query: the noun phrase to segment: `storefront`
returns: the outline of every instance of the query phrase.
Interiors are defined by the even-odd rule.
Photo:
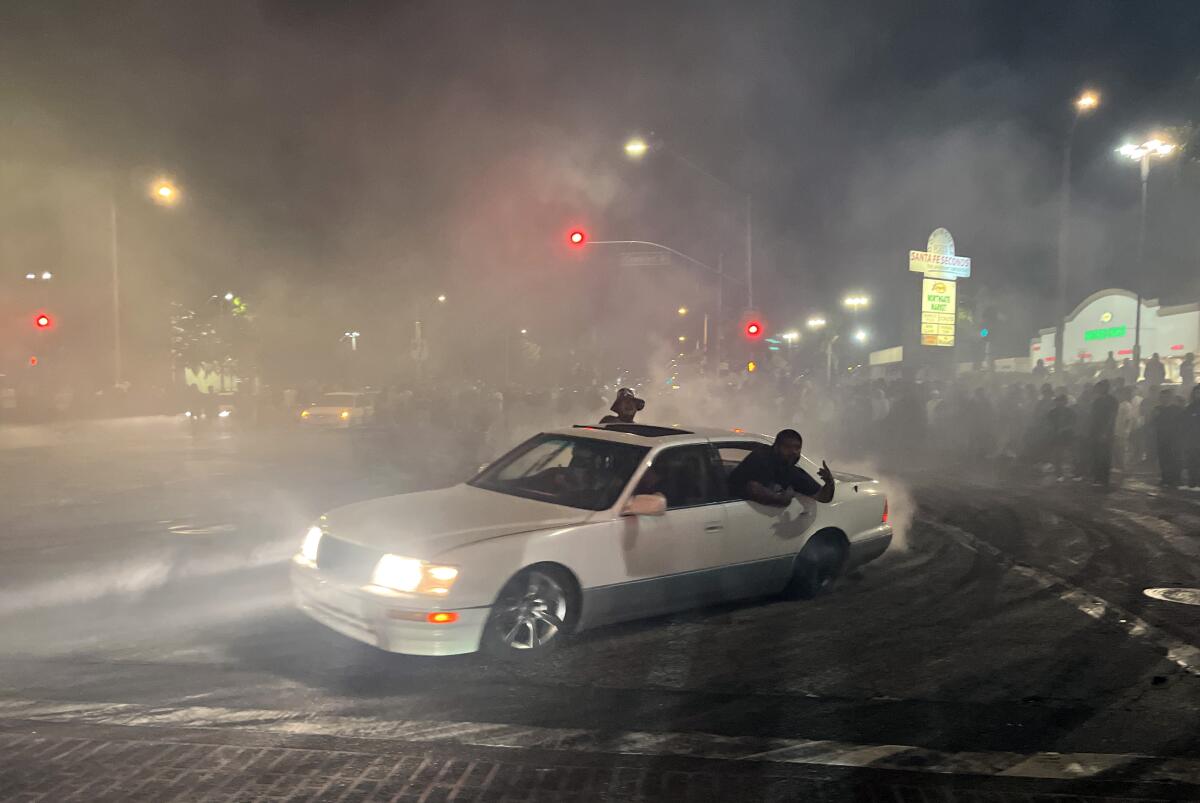
[[[1068,316],[1064,333],[1064,352],[1072,364],[1079,362],[1103,362],[1111,351],[1118,362],[1132,356],[1136,330],[1137,297],[1133,292],[1119,289],[1106,289],[1089,296]],[[1141,318],[1141,352],[1144,359],[1155,353],[1169,362],[1169,368],[1172,372],[1178,360],[1188,353],[1200,352],[1200,303],[1162,307],[1157,299],[1143,299]],[[1043,359],[1049,367],[1055,363],[1055,328],[1041,329],[1030,345],[1030,360]]]

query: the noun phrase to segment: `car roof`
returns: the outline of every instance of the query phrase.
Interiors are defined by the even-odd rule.
[[[735,440],[742,439],[759,441],[767,438],[761,434],[743,431],[737,428],[729,429],[675,425],[643,424],[616,424],[610,425],[591,424],[551,430],[547,433],[651,446],[675,443],[693,443],[709,440]]]

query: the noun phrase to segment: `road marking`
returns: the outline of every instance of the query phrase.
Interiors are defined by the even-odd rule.
[[[1125,609],[1072,584],[1063,578],[1041,569],[1017,562],[1008,554],[959,527],[930,521],[923,521],[922,525],[943,532],[974,551],[983,552],[996,559],[1012,571],[1028,578],[1045,590],[1056,591],[1059,598],[1094,619],[1107,621],[1131,636],[1148,640],[1164,650],[1168,659],[1190,674],[1200,677],[1200,648],[1181,640]]]
[[[1045,779],[1081,779],[1100,776],[1119,767],[1133,767],[1140,781],[1200,784],[1200,759],[1158,757],[1138,754],[974,752],[946,752],[909,745],[848,743],[837,741],[745,736],[732,737],[700,732],[601,731],[491,723],[412,720],[383,720],[367,717],[266,709],[236,709],[206,706],[166,707],[131,704],[55,702],[0,698],[0,719],[50,723],[203,728],[407,741],[443,745],[661,756],[880,769],[937,774],[963,774]]]

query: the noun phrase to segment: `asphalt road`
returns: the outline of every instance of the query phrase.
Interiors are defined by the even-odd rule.
[[[1200,607],[1149,599],[1146,587],[1200,587],[1200,494],[1159,490],[1136,480],[1109,494],[998,469],[912,472],[892,484],[916,500],[904,543],[814,602],[764,600],[603,629],[578,637],[540,666],[499,664],[474,655],[432,660],[383,654],[327,631],[290,608],[285,563],[314,513],[336,504],[429,484],[381,439],[361,433],[240,432],[230,428],[193,436],[180,422],[151,419],[0,432],[0,800],[633,800],[1200,800]]]

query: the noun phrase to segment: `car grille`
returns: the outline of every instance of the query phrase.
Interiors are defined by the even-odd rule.
[[[317,553],[317,567],[337,578],[357,583],[366,583],[370,581],[373,570],[380,556],[377,551],[326,534],[320,540]]]

